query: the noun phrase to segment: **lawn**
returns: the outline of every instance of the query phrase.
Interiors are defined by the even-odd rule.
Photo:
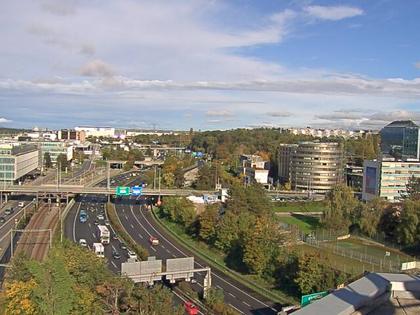
[[[307,234],[317,229],[320,225],[319,218],[311,216],[305,215],[301,215],[293,214],[289,216],[278,216],[278,220],[284,223],[297,226],[299,230]]]
[[[323,212],[327,206],[327,202],[323,200],[324,201],[318,201],[296,202],[278,202],[274,203],[273,208],[274,212]]]

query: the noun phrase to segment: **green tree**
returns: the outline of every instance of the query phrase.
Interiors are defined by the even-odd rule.
[[[68,169],[69,163],[67,159],[67,156],[64,154],[59,154],[57,157],[57,167],[60,167],[60,170],[63,171],[65,171],[67,167]]]
[[[52,167],[52,163],[50,154],[49,152],[45,152],[44,155],[44,164],[47,169]]]
[[[321,264],[319,263],[320,259],[319,255],[305,254],[299,258],[297,275],[294,281],[297,285],[302,295],[303,294],[307,294],[319,291],[323,288],[321,287],[324,275]]]
[[[403,195],[404,198],[407,198],[413,200],[420,200],[420,177],[414,177],[414,174],[409,180],[406,186],[406,194]]]
[[[413,245],[418,239],[417,233],[418,231],[419,219],[420,207],[420,203],[409,200],[404,202],[402,212],[401,210],[400,223],[396,226],[397,241],[402,244],[407,245]]]
[[[205,210],[199,215],[198,222],[198,234],[200,238],[209,244],[213,244],[215,240],[216,236],[216,227],[219,216],[219,210],[220,204],[213,204],[211,205],[206,205]]]
[[[359,204],[360,210],[360,214],[359,225],[362,232],[368,236],[371,237],[377,234],[379,228],[379,224],[384,212],[386,206],[386,202],[380,198],[376,198],[371,201],[365,204]]]
[[[327,207],[323,214],[322,222],[326,228],[333,229],[340,231],[347,230],[352,221],[357,221],[354,217],[356,208],[358,205],[358,201],[353,195],[352,189],[344,185],[337,185],[330,191],[327,197],[329,202],[329,207]]]

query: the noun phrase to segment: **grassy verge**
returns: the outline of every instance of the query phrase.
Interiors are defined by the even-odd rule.
[[[261,278],[256,281],[256,277],[249,275],[243,275],[228,268],[225,263],[223,254],[220,253],[215,250],[209,248],[205,243],[197,241],[186,234],[177,224],[168,221],[159,217],[154,210],[153,213],[153,217],[157,223],[188,249],[196,255],[207,262],[211,267],[216,268],[223,273],[270,300],[284,304],[292,304],[297,302],[293,297],[286,294],[285,293],[275,289]]]
[[[126,243],[129,248],[135,252],[141,260],[146,260],[149,255],[147,249],[136,243],[136,242],[126,231],[116,213],[115,205],[111,203],[107,203],[106,206],[107,215],[110,222],[115,231],[122,240]]]
[[[322,200],[323,201],[319,201],[297,202],[278,202],[274,203],[273,207],[273,211],[276,212],[320,212],[324,211],[327,206],[327,205],[326,201]]]
[[[278,220],[284,223],[297,226],[301,231],[307,234],[315,230],[320,227],[320,225],[319,218],[305,215],[292,215],[288,216],[278,216]]]

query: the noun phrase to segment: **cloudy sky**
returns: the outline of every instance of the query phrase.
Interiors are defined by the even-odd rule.
[[[329,1],[312,0],[192,0],[172,1],[107,0],[34,0],[30,1],[1,1],[0,6],[0,127],[30,127],[37,126],[54,128],[93,125],[139,128],[188,129],[219,129],[260,126],[296,126],[366,128],[376,128],[396,119],[420,120],[420,0]]]

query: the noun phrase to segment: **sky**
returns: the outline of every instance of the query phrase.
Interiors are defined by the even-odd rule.
[[[187,129],[204,130],[263,127],[303,127],[359,129],[378,129],[391,121],[409,119],[420,123],[420,0],[342,0],[338,1],[308,0],[181,0],[162,1],[110,0],[33,0],[33,1],[0,1],[0,127],[26,127],[69,128],[79,125],[109,126],[129,128]]]

